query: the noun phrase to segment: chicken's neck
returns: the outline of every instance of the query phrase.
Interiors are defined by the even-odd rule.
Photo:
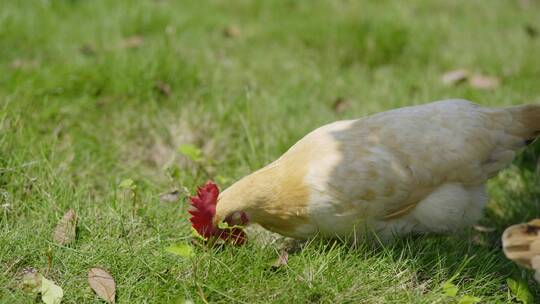
[[[279,167],[270,165],[247,176],[241,179],[222,192],[218,199],[214,221],[217,224],[236,212],[244,212],[251,221],[252,216],[256,216],[259,210],[265,205],[271,204],[276,199],[275,195],[279,190],[280,179],[279,176]]]

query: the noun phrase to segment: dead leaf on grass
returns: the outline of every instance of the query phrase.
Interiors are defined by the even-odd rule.
[[[447,72],[443,74],[441,79],[444,84],[447,85],[457,85],[462,83],[466,81],[469,76],[469,71],[465,69],[457,69],[459,70],[455,70]]]
[[[76,236],[77,215],[73,209],[69,209],[59,221],[54,231],[53,238],[55,242],[61,245],[67,245],[71,243],[75,240]]]
[[[60,304],[62,300],[63,296],[63,290],[60,286],[56,285],[54,281],[46,279],[45,277],[41,275],[41,288],[40,293],[41,291],[42,301],[46,304]]]
[[[103,269],[98,267],[94,267],[89,270],[88,275],[88,282],[90,286],[98,296],[104,300],[109,303],[115,303],[115,295],[116,287],[115,282],[112,276],[108,272]]]
[[[116,46],[116,48],[121,49],[128,49],[137,48],[143,45],[144,41],[143,37],[139,35],[135,35],[122,39]]]
[[[494,89],[500,86],[500,80],[498,77],[482,75],[480,74],[474,74],[476,75],[472,75],[469,79],[469,85],[474,88],[478,89],[489,90]]]
[[[230,25],[226,27],[225,27],[223,31],[223,35],[228,38],[236,38],[240,36],[241,35],[241,31],[239,27],[235,25]]]

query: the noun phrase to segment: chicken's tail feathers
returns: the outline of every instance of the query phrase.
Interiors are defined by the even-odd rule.
[[[508,108],[513,117],[515,123],[513,127],[517,135],[525,139],[525,141],[529,143],[533,141],[540,136],[540,104],[528,104],[526,105],[516,106]]]

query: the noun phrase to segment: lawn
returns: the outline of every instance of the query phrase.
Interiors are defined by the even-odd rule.
[[[490,183],[491,200],[481,225],[496,228],[491,233],[471,229],[457,235],[410,236],[383,247],[366,243],[358,248],[316,240],[289,257],[288,264],[274,270],[270,266],[278,255],[279,245],[251,242],[246,246],[207,250],[197,247],[191,260],[164,251],[167,246],[191,242],[186,193],[211,177],[222,187],[277,158],[302,136],[319,125],[340,119],[355,118],[388,109],[453,97],[467,98],[483,105],[506,105],[540,101],[540,3],[536,1],[406,1],[199,1],[145,0],[137,1],[30,0],[0,2],[0,303],[35,303],[36,296],[21,291],[18,276],[24,267],[33,267],[64,288],[64,303],[97,303],[101,301],[88,286],[87,271],[96,265],[108,270],[117,283],[117,303],[291,303],[456,303],[464,296],[481,298],[482,303],[513,303],[516,294],[507,287],[507,278],[524,281],[538,300],[540,291],[529,272],[519,268],[504,258],[499,238],[505,227],[540,216],[540,185],[536,167],[539,144]],[[466,83],[445,85],[440,76],[457,68],[499,78],[501,83],[490,89],[476,88]],[[54,242],[52,235],[58,220],[72,207],[79,217],[76,240],[65,247]],[[178,151],[187,144],[202,151],[195,161]],[[178,188],[180,198],[165,200],[159,196]],[[450,281],[459,291],[453,298],[443,286]]]

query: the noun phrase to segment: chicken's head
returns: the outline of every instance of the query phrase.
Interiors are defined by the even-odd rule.
[[[220,228],[215,223],[216,206],[218,202],[219,190],[216,184],[210,181],[198,188],[195,196],[190,197],[191,204],[192,208],[188,211],[191,215],[190,221],[194,229],[202,236],[207,239],[219,238],[237,245],[243,245],[247,239],[245,232],[237,226],[244,225],[248,222],[247,216],[242,212],[233,214],[227,217],[224,221],[228,227]]]

